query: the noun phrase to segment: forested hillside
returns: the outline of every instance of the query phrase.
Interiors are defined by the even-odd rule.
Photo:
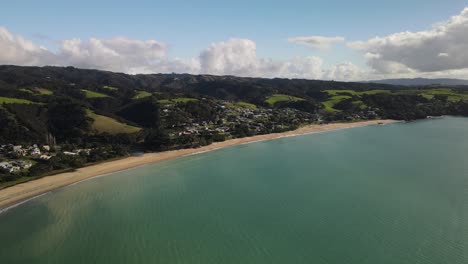
[[[171,74],[130,75],[96,70],[87,70],[70,67],[34,67],[0,66],[0,159],[10,160],[27,156],[35,164],[27,173],[28,175],[80,166],[87,163],[124,155],[136,151],[156,151],[200,146],[232,138],[291,130],[306,124],[339,121],[348,121],[387,118],[409,120],[441,115],[468,115],[468,90],[463,86],[450,87],[434,86],[394,86],[385,84],[336,82],[332,81],[249,78],[226,76]],[[30,153],[33,145],[53,148],[44,152],[48,159],[40,159]],[[25,151],[14,151],[20,144]],[[9,174],[9,179],[18,178]],[[67,156],[62,153],[74,153]]]

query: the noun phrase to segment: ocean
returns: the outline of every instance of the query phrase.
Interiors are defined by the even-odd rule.
[[[0,262],[5,264],[30,263],[103,263],[204,263],[239,263],[390,264],[468,264],[468,118],[446,117],[421,121],[355,128],[246,144],[176,159],[108,175],[53,191],[0,214]]]

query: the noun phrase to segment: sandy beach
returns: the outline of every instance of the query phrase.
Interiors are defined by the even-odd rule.
[[[293,131],[248,137],[229,140],[194,149],[185,149],[155,153],[149,153],[139,157],[130,157],[98,164],[86,167],[80,168],[75,171],[45,177],[0,190],[0,210],[19,203],[48,192],[55,189],[59,188],[102,175],[116,172],[148,164],[152,164],[162,161],[193,154],[205,152],[227,147],[243,144],[291,136],[315,133],[321,132],[380,124],[384,124],[396,122],[395,120],[373,120],[371,121],[365,121],[349,123],[337,123],[322,125],[311,125],[303,127]]]

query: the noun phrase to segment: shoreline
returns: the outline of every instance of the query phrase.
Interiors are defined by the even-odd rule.
[[[142,156],[138,157],[129,157],[110,161],[106,161],[93,165],[76,169],[75,171],[62,173],[54,175],[42,177],[38,179],[19,184],[0,190],[0,213],[47,193],[53,190],[76,184],[94,178],[150,164],[154,164],[163,161],[191,155],[195,155],[228,147],[288,137],[331,131],[372,125],[394,123],[399,121],[393,120],[372,120],[347,123],[334,123],[323,125],[308,125],[295,130],[279,133],[274,133],[241,138],[232,139],[221,142],[217,142],[199,148],[183,149],[152,153],[146,153]]]

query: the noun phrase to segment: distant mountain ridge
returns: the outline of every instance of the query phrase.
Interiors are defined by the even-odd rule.
[[[414,86],[440,85],[453,86],[468,85],[468,80],[459,79],[441,78],[436,79],[422,78],[415,78],[411,79],[409,78],[403,79],[405,78],[401,79],[390,79],[378,80],[366,81],[366,83],[370,83],[385,84],[393,85]]]

